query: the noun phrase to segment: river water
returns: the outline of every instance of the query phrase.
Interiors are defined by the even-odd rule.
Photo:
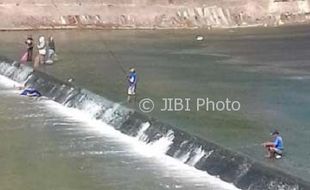
[[[94,189],[119,190],[128,189],[137,190],[152,189],[156,190],[163,189],[237,189],[233,185],[225,183],[218,179],[166,156],[160,150],[154,151],[153,147],[144,144],[137,139],[126,136],[117,131],[112,127],[85,117],[85,113],[70,109],[49,100],[22,97],[18,95],[19,91],[15,89],[13,83],[0,76],[1,109],[0,107],[1,134],[0,156],[1,164],[0,175],[1,189],[23,189],[27,190],[46,189],[64,189],[68,190],[87,189]]]
[[[307,147],[310,143],[310,132],[308,115],[310,106],[310,69],[308,61],[310,57],[310,38],[309,27],[285,27],[287,28],[234,29],[211,32],[196,30],[178,31],[59,31],[11,32],[2,32],[0,48],[2,54],[18,60],[24,49],[23,41],[27,34],[32,33],[36,38],[39,34],[54,35],[56,44],[59,61],[52,66],[46,66],[39,68],[61,79],[75,78],[74,83],[117,102],[124,102],[126,98],[126,77],[122,70],[134,66],[139,74],[138,100],[145,97],[151,98],[158,105],[162,106],[162,98],[172,97],[189,98],[204,98],[208,97],[213,100],[223,100],[227,98],[240,101],[241,110],[237,112],[199,111],[163,112],[157,107],[150,115],[184,130],[217,143],[225,147],[249,156],[253,159],[284,170],[307,180],[310,179],[310,165],[308,161],[310,152]],[[270,161],[265,159],[260,143],[270,138],[269,134],[272,129],[279,129],[285,141],[285,157],[278,161]],[[204,35],[206,39],[202,41],[195,41],[196,34]],[[61,132],[54,136],[62,138]],[[120,178],[123,173],[120,169],[118,173]],[[97,165],[92,159],[89,164]],[[26,122],[35,123],[31,118]],[[14,101],[6,100],[3,104]]]

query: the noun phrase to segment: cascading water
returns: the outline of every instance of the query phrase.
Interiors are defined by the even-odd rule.
[[[29,67],[22,65],[18,67],[7,60],[5,60],[0,63],[0,74],[19,82],[35,88],[43,95],[67,107],[76,109],[82,111],[90,118],[110,125],[122,133],[147,144],[150,150],[154,154],[165,154],[178,160],[183,163],[216,176],[227,182],[231,182],[239,188],[252,190],[269,189],[310,189],[310,185],[306,182],[282,172],[265,166],[255,162],[244,156],[225,149],[215,144],[191,135],[167,124],[161,122],[153,118],[150,118],[136,111],[110,101],[87,90],[75,86],[69,83],[61,81],[44,73],[34,71]]]

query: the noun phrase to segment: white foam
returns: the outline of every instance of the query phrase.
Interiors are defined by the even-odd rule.
[[[147,141],[148,137],[149,136],[145,135],[145,131],[150,127],[150,123],[148,122],[143,123],[141,124],[141,128],[138,133],[136,137],[138,141],[139,140],[145,142]]]
[[[153,143],[146,144],[143,142],[138,140],[137,137],[131,137],[124,134],[103,122],[94,119],[89,115],[79,110],[71,108],[65,107],[53,101],[48,100],[43,102],[53,111],[63,114],[73,120],[81,122],[86,124],[88,130],[94,131],[104,135],[108,138],[112,138],[119,142],[123,143],[132,147],[132,150],[142,156],[150,158],[151,157],[153,161],[159,163],[164,170],[168,170],[167,176],[173,176],[184,179],[184,180],[196,182],[198,187],[202,183],[216,186],[221,189],[228,189],[232,190],[239,189],[232,184],[223,181],[216,177],[209,175],[207,172],[195,169],[194,167],[187,165],[180,161],[165,154],[173,140],[174,136],[172,131],[167,133],[167,135],[161,138]],[[146,124],[140,129],[144,131],[150,126]],[[197,150],[199,158],[202,152],[203,151]],[[140,137],[143,136],[140,130]]]
[[[206,155],[206,152],[201,148],[203,147],[198,147],[200,148],[197,148],[192,151],[195,155],[191,157],[189,161],[186,163],[189,165],[194,166],[200,159]]]
[[[0,75],[0,84],[4,86],[5,87],[13,88],[21,86],[21,84],[8,78],[4,76]]]
[[[216,189],[226,189],[233,190],[239,189],[232,184],[223,181],[216,177],[209,175],[207,172],[198,170],[191,166],[185,164],[179,160],[178,160],[166,155],[165,154],[171,144],[174,137],[173,131],[169,131],[167,135],[152,143],[147,144],[142,141],[140,141],[136,138],[128,136],[116,130],[112,127],[103,122],[96,120],[90,115],[84,112],[77,109],[69,108],[62,105],[51,100],[41,100],[50,110],[68,117],[70,119],[86,124],[88,130],[94,131],[103,135],[116,141],[123,143],[132,147],[132,151],[134,151],[140,155],[146,157],[151,157],[154,162],[159,163],[168,176],[181,178],[185,181],[191,181],[195,182],[197,187],[206,185],[214,185]],[[0,75],[0,83],[6,87],[13,88],[22,85],[6,77]],[[144,132],[150,125],[145,124],[140,131],[139,136],[143,136]],[[100,151],[98,152],[93,151],[87,153],[90,154],[99,155],[104,153]],[[197,154],[199,158],[203,151],[197,150],[198,154]],[[179,187],[174,188],[181,188],[181,186],[177,186]]]

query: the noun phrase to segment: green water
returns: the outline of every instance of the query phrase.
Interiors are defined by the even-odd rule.
[[[213,100],[222,100],[227,98],[241,102],[241,110],[237,112],[213,112],[209,111],[189,112],[162,112],[156,108],[150,115],[184,130],[219,144],[227,148],[240,152],[269,165],[280,168],[305,179],[310,179],[310,166],[308,160],[310,153],[307,147],[310,143],[309,137],[310,133],[308,114],[310,113],[310,69],[308,61],[310,60],[310,38],[309,27],[290,27],[286,28],[227,30],[210,32],[197,30],[181,31],[54,31],[31,32],[35,36],[42,33],[47,35],[53,34],[55,38],[59,57],[59,61],[52,66],[41,67],[40,69],[62,79],[75,78],[74,83],[79,85],[117,102],[122,102],[126,100],[126,77],[121,68],[135,67],[139,75],[138,100],[144,97],[149,97],[158,105],[162,105],[162,98],[169,97],[209,98]],[[275,128],[279,129],[285,141],[285,158],[275,162],[264,159],[264,153],[259,144],[270,138],[269,134],[271,130]],[[23,50],[23,40],[29,32],[2,32],[0,48],[2,54],[17,59]],[[196,34],[204,35],[207,39],[203,41],[195,41]],[[111,56],[110,50],[116,57]]]
[[[83,190],[87,189],[94,190],[143,190],[148,189],[153,190],[174,189],[189,190],[187,189],[208,190],[217,189],[221,190],[230,189],[223,186],[222,182],[215,182],[213,178],[202,172],[197,175],[197,171],[193,168],[183,168],[182,164],[175,164],[175,160],[167,164],[162,161],[168,158],[164,156],[146,156],[139,153],[133,148],[136,144],[128,143],[122,135],[113,136],[113,132],[99,132],[90,124],[73,118],[57,111],[58,107],[50,107],[51,103],[44,100],[40,101],[26,97],[19,96],[17,91],[10,88],[4,88],[0,83],[0,140],[0,178],[1,190],[13,190],[17,189],[30,190]],[[107,128],[104,124],[100,127]]]

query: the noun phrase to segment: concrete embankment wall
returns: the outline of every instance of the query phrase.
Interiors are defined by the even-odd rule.
[[[138,140],[151,145],[160,142],[168,142],[164,144],[161,143],[161,147],[166,146],[164,154],[174,158],[201,171],[205,171],[212,175],[217,176],[224,181],[232,183],[239,188],[249,190],[306,190],[310,189],[310,183],[275,168],[268,167],[260,163],[258,163],[245,156],[226,149],[205,139],[194,136],[168,124],[147,116],[138,112],[108,100],[87,90],[67,82],[61,81],[54,77],[38,71],[35,71],[31,68],[23,65],[19,66],[17,62],[0,57],[0,74],[38,90],[43,95],[65,106],[80,110],[97,120],[104,122],[112,126],[119,131],[126,135],[134,137]]]
[[[309,16],[309,0],[263,0],[259,1],[251,0],[160,0],[66,0],[0,0],[0,15],[1,19],[0,26],[1,29],[28,29],[51,28],[127,28],[131,29],[142,28],[154,29],[155,28],[197,28],[228,27],[258,25],[272,26],[289,23],[304,22],[308,22]]]

